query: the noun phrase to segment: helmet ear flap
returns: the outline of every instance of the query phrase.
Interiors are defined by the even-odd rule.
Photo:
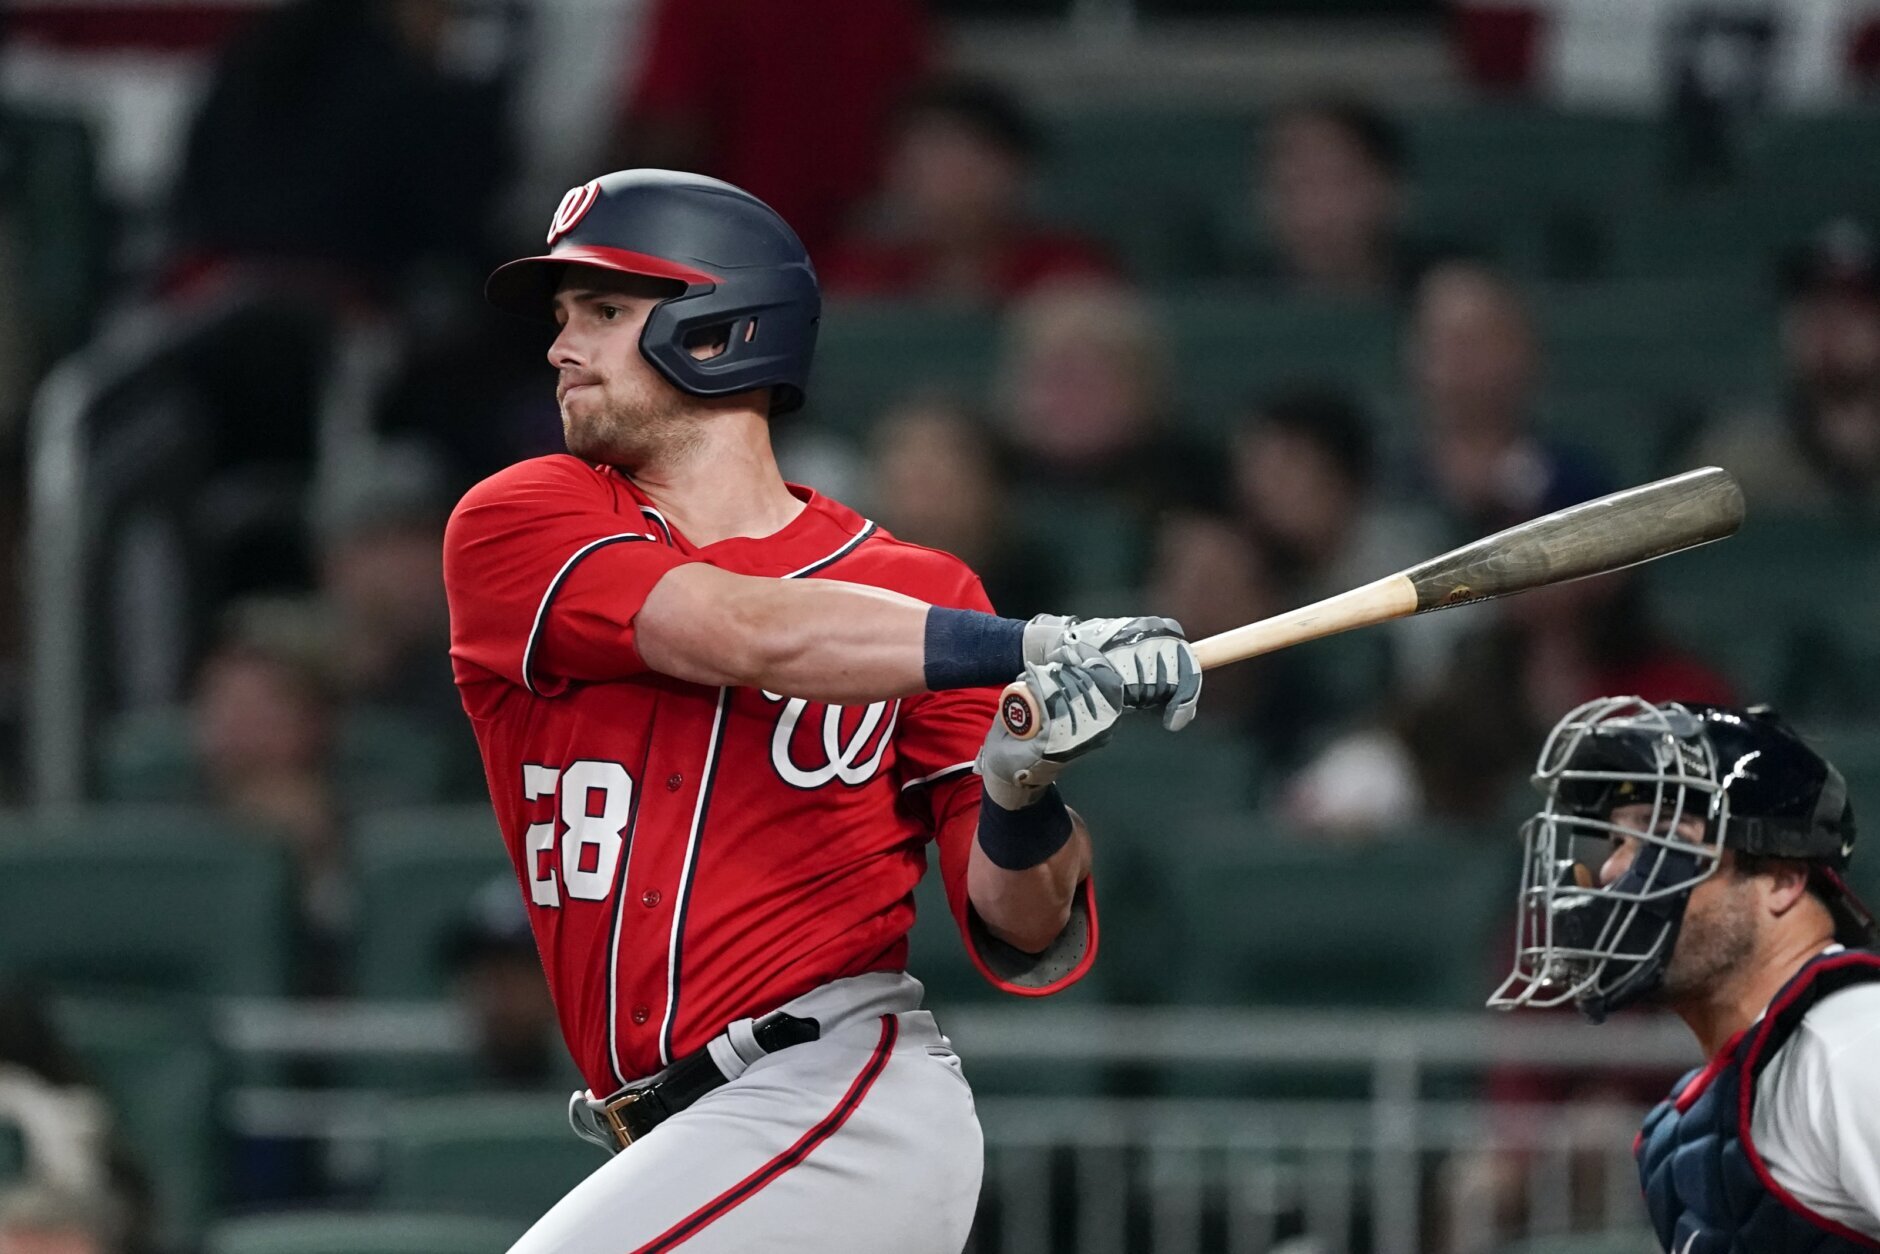
[[[695,288],[657,305],[649,312],[640,340],[642,354],[674,387],[693,395],[717,398],[769,387],[771,416],[800,408],[807,383],[807,371],[818,328],[820,308],[814,301],[814,277],[805,267],[799,285],[776,275],[760,289],[753,281],[735,293],[710,287]],[[707,356],[696,356],[694,350],[703,344],[722,347]],[[806,287],[810,299],[795,288]]]

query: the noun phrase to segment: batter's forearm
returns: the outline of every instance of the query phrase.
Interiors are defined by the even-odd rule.
[[[653,589],[635,620],[637,647],[648,668],[660,673],[700,684],[755,687],[783,695],[836,704],[861,704],[904,697],[928,690],[936,672],[931,618],[935,613],[984,622],[986,639],[942,646],[951,651],[981,649],[986,677],[961,676],[989,686],[1022,669],[1022,624],[988,615],[934,609],[924,602],[888,590],[833,580],[783,580],[736,575],[700,563],[671,570]],[[972,686],[943,681],[940,686]]]
[[[970,853],[967,883],[969,900],[993,936],[1027,953],[1041,953],[1057,940],[1068,922],[1077,888],[1091,873],[1091,844],[1085,824],[1072,812],[1072,833],[1061,849],[1043,862],[1021,870],[1006,870],[992,861],[976,839]]]

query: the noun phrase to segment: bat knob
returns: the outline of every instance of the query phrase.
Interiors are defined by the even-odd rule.
[[[1042,714],[1035,697],[1028,686],[1021,682],[1008,684],[1001,694],[999,704],[999,717],[1007,733],[1017,740],[1029,740],[1037,735],[1041,726]]]

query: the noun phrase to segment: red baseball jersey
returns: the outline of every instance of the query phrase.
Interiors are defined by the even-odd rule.
[[[973,941],[964,882],[980,797],[973,761],[993,715],[997,689],[958,690],[854,707],[830,706],[753,689],[704,687],[648,671],[635,646],[634,618],[654,584],[671,568],[693,561],[756,577],[841,579],[895,590],[937,605],[989,610],[980,581],[956,557],[900,541],[839,503],[792,485],[806,508],[777,534],[693,546],[622,473],[560,454],[516,464],[473,488],[454,510],[444,541],[455,675],[480,746],[495,811],[516,870],[567,1044],[595,1094],[606,1094],[700,1048],[734,1018],[762,1014],[831,979],[905,967],[914,889],[936,838],[948,900],[981,972],[1014,992],[1050,993],[1080,978],[1095,953],[1095,915],[1087,884],[1074,917],[1085,930],[1080,959],[1055,977],[1019,985],[999,978]]]

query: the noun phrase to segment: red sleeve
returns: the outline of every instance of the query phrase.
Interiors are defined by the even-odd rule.
[[[643,27],[643,49],[628,103],[630,117],[669,117],[676,114],[707,116],[712,110],[714,85],[722,80],[723,69],[711,43],[711,33],[718,23],[698,0],[657,0]]]
[[[542,696],[555,696],[571,682],[625,678],[646,669],[635,647],[633,620],[651,589],[665,573],[688,559],[643,533],[639,513],[621,514],[615,485],[573,457],[554,456],[518,463],[474,487],[454,509],[445,533],[444,574],[450,610],[453,666],[460,686],[498,678]]]
[[[896,735],[902,791],[925,790],[931,831],[938,846],[940,872],[951,911],[976,969],[1000,990],[1026,996],[1044,996],[1063,990],[1083,977],[1095,960],[1098,932],[1094,883],[1088,878],[1077,888],[1069,922],[1058,940],[1041,955],[1026,954],[992,937],[972,910],[967,887],[967,870],[979,814],[981,782],[972,767],[996,711],[998,688],[978,688],[923,694],[904,703]],[[927,594],[932,604],[991,612],[992,608],[979,580],[961,564],[952,592]]]

